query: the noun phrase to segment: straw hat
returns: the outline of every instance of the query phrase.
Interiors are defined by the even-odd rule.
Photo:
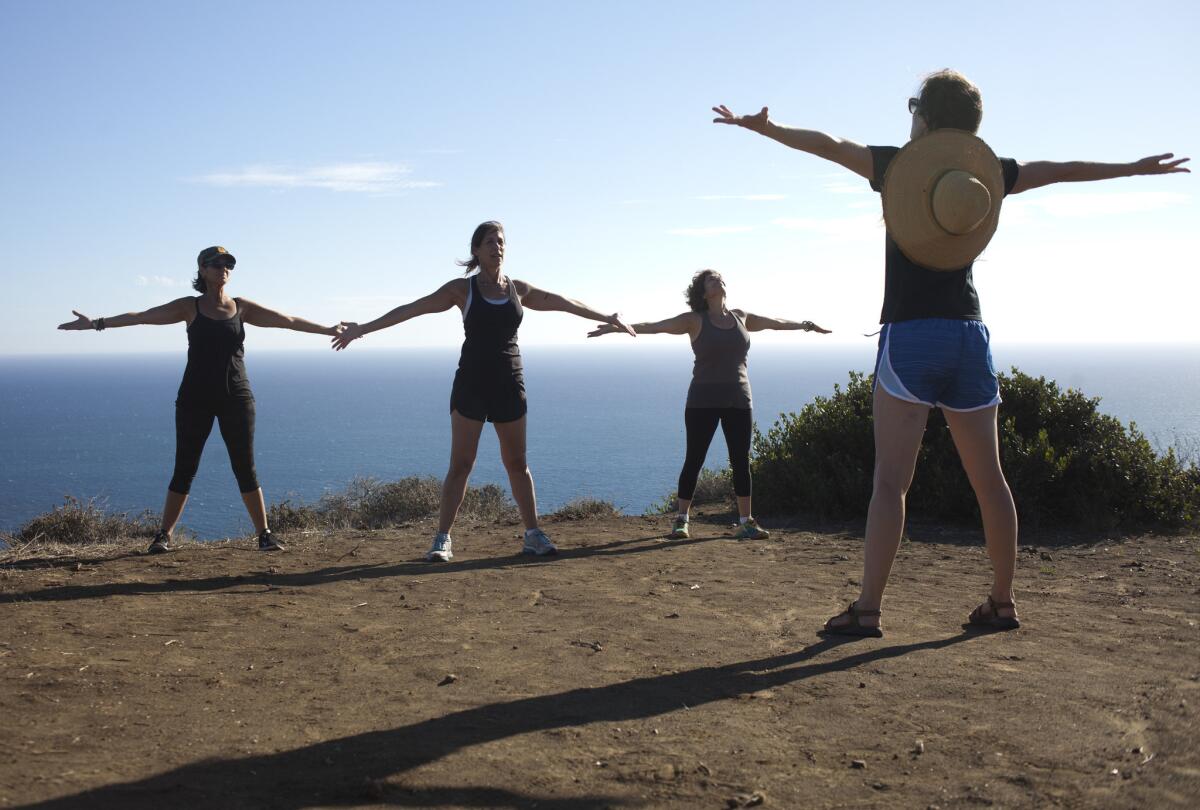
[[[882,186],[883,213],[887,230],[903,254],[916,264],[933,270],[950,271],[967,267],[984,250],[996,230],[1004,188],[1003,172],[999,160],[985,142],[964,130],[939,129],[911,141],[899,151],[887,169]]]

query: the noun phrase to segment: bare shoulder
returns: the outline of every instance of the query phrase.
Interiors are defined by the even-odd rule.
[[[536,289],[533,285],[528,282],[518,279],[510,277],[510,280],[514,286],[519,296],[523,296],[527,295],[532,291]]]
[[[749,313],[741,309],[736,308],[729,310],[740,319],[745,320]]]
[[[465,305],[470,285],[470,281],[469,277],[451,279],[441,286],[435,293],[435,295],[444,296],[448,296],[452,302],[461,306]]]

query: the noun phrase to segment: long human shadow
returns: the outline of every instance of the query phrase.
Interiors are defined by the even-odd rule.
[[[265,571],[192,579],[171,577],[157,582],[116,582],[81,585],[61,585],[32,590],[0,593],[0,603],[11,602],[69,601],[117,596],[141,596],[169,593],[210,592],[255,585],[277,588],[307,587],[345,581],[408,576],[424,578],[473,571],[513,569],[529,565],[549,565],[600,556],[613,557],[668,549],[728,539],[723,537],[708,537],[663,543],[661,534],[643,537],[617,540],[593,546],[563,549],[554,557],[537,557],[521,554],[503,557],[490,557],[433,564],[422,561],[334,566],[312,571],[275,573]],[[261,555],[256,550],[247,554]]]
[[[977,637],[966,633],[934,640],[875,648],[830,661],[802,663],[850,642],[845,638],[826,639],[799,651],[752,660],[521,699],[471,708],[393,729],[361,733],[278,753],[194,762],[144,779],[87,790],[72,795],[27,805],[30,810],[63,810],[76,807],[136,808],[233,806],[270,807],[293,810],[315,806],[347,806],[369,801],[363,789],[474,746],[541,731],[596,723],[644,719],[683,709],[691,709],[735,697],[926,650],[939,650]],[[469,804],[469,794],[497,799],[491,787],[450,787],[397,791],[383,787],[371,801],[396,805]],[[520,806],[534,798],[513,796],[513,804],[489,806]]]

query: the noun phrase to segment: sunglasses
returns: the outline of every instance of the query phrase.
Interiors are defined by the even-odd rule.
[[[235,261],[227,259],[220,259],[212,261],[205,262],[203,266],[213,268],[233,269],[235,265]]]
[[[908,110],[910,114],[915,114],[919,113],[920,109],[920,100],[914,97],[908,99]]]

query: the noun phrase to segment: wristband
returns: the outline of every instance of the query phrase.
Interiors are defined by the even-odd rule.
[[[106,328],[105,319],[103,317],[93,320],[93,328],[97,331],[101,331]]]

